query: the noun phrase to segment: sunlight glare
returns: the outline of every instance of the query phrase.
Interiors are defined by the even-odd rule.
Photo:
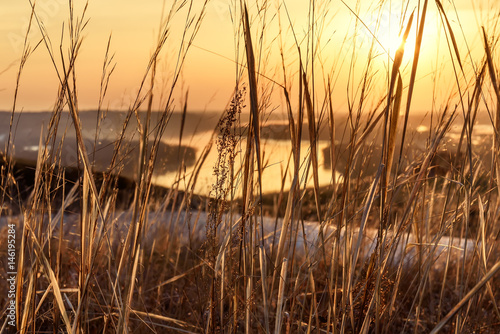
[[[386,5],[384,7],[371,11],[365,22],[369,22],[367,25],[368,33],[370,39],[376,38],[375,44],[378,51],[393,58],[403,41],[403,35],[410,18],[411,13],[408,13],[401,9],[395,2],[392,6]],[[405,59],[414,52],[415,46],[415,20],[414,20],[408,37],[405,46]]]
[[[393,59],[397,51],[403,43],[403,31],[400,36],[396,33],[387,40],[380,40],[381,43]],[[404,50],[405,54],[404,59],[409,59],[413,56],[415,49],[415,41],[416,43],[415,33],[411,30],[404,46]]]

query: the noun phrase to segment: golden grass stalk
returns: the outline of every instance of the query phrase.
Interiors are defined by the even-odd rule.
[[[269,312],[268,297],[267,276],[267,264],[265,251],[264,247],[260,246],[259,249],[259,261],[261,276],[262,293],[264,313],[264,319],[265,329],[267,333],[270,333],[270,329],[269,320],[270,316]]]
[[[459,50],[453,30],[446,14],[446,12],[443,7],[440,0],[435,0],[437,6],[440,14],[442,18],[444,18],[452,43],[455,55],[459,64],[461,70],[463,73],[463,68]]]
[[[256,158],[259,187],[259,195],[262,199],[262,170],[260,137],[259,104],[258,98],[257,75],[256,66],[249,20],[247,7],[245,2],[243,13],[243,19],[245,43],[245,48],[247,60],[247,66],[249,83],[250,105],[250,124],[251,132],[249,129],[247,140],[249,142],[254,141],[255,147],[255,153]],[[253,153],[249,155],[253,150],[249,143],[247,143],[247,160]],[[244,182],[245,188],[247,185],[248,180],[246,176]],[[245,168],[251,168],[248,164],[251,161],[247,161]],[[244,199],[247,194],[244,188]],[[249,173],[245,172],[247,177]]]
[[[34,293],[33,289],[34,272],[30,271],[29,275],[28,286],[28,290],[26,294],[26,301],[22,315],[18,321],[20,324],[17,325],[18,328],[20,328],[20,333],[23,334],[27,332],[28,328],[28,318],[30,314],[30,310],[33,306],[31,304],[33,300],[32,296]]]
[[[33,230],[30,229],[28,232],[35,247],[34,250],[37,257],[42,262],[42,266],[52,286],[54,296],[55,296],[61,315],[66,326],[66,330],[70,333],[74,333],[73,329],[66,310],[58,282],[56,277],[51,267],[50,263],[43,252],[42,248],[37,239],[38,239],[35,235]],[[31,283],[28,288],[33,289]],[[31,290],[31,294],[35,292]]]
[[[434,334],[439,332],[450,319],[454,317],[461,308],[475,295],[482,289],[484,285],[488,283],[493,276],[500,270],[500,260],[490,269],[472,289],[451,309],[445,317],[441,319],[441,320],[434,328],[429,334]]]
[[[396,93],[394,106],[398,109],[398,114],[393,113],[390,118],[391,102],[393,98],[393,93],[394,89],[399,83],[401,79],[400,69],[404,54],[406,42],[413,22],[414,12],[411,13],[403,35],[401,44],[397,50],[395,55],[390,77],[385,114],[384,132],[383,134],[382,161],[385,165],[386,172],[382,174],[381,183],[381,210],[380,214],[381,218],[381,228],[384,229],[387,225],[387,210],[386,206],[388,205],[387,192],[388,178],[391,167],[390,162],[392,165],[392,157],[390,157],[390,151],[394,152],[395,144],[395,137],[390,137],[390,132],[396,133],[397,121],[391,121],[395,118],[399,117],[399,107],[402,93],[402,89]]]
[[[245,45],[249,83],[251,120],[250,125],[253,130],[253,138],[249,138],[249,140],[253,139],[255,142],[255,146],[256,150],[258,171],[260,181],[262,170],[260,156],[260,132],[259,111],[258,94],[256,70],[255,58],[253,48],[248,14],[248,10],[245,3],[244,8],[244,25]]]
[[[335,144],[336,146],[335,137],[336,133],[335,132],[335,119],[333,109],[332,94],[332,90],[330,80],[328,82],[328,121],[330,132],[330,156],[332,176],[332,187],[334,195],[337,189],[336,162],[337,162],[335,151]],[[333,202],[333,197],[332,200]]]
[[[494,174],[496,175],[497,189],[500,197],[500,88],[498,84],[497,76],[493,62],[493,58],[490,47],[487,35],[484,27],[482,27],[483,39],[487,61],[490,78],[497,101],[496,108],[494,127],[494,157],[493,162]]]
[[[398,122],[400,114],[400,109],[402,97],[402,93],[403,87],[402,80],[400,75],[398,75],[398,80],[397,84],[396,91],[393,103],[393,107],[391,113],[389,130],[388,139],[388,149],[386,171],[386,179],[389,180],[393,163],[395,147],[396,147],[396,138]]]
[[[178,326],[185,328],[191,328],[199,331],[201,328],[192,325],[184,321],[165,316],[157,314],[139,311],[132,308],[131,313],[137,316],[138,317],[142,317],[150,319],[160,320],[160,321],[172,323]],[[177,328],[170,327],[171,330],[182,332],[187,332],[184,330],[180,330]]]
[[[274,333],[277,334],[281,333],[281,330],[284,312],[284,300],[285,296],[284,293],[287,277],[288,264],[288,260],[286,258],[282,260],[281,271],[279,278],[278,296],[276,310],[276,316]]]
[[[305,102],[308,118],[309,134],[311,155],[311,159],[313,168],[314,190],[316,205],[316,209],[319,222],[322,221],[322,217],[320,205],[319,192],[318,164],[317,147],[317,142],[316,119],[313,105],[311,96],[309,90],[308,82],[306,74],[303,70],[302,72],[303,81],[304,87],[304,94]]]
[[[428,0],[425,0],[423,6],[417,33],[414,51],[412,67],[408,89],[407,101],[406,105],[404,122],[401,143],[400,150],[400,154],[398,162],[398,167],[401,162],[403,149],[405,142],[406,130],[407,132],[407,126],[414,89],[418,64],[420,58],[420,54],[422,43],[423,35],[427,14]]]

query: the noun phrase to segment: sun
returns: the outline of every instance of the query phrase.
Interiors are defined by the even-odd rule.
[[[387,6],[377,8],[377,10],[371,11],[366,18],[365,23],[370,22],[364,27],[368,30],[367,34],[370,39],[374,40],[377,50],[381,53],[390,56],[393,60],[397,51],[403,44],[403,35],[405,30],[410,23],[410,15],[403,9],[396,5],[391,6],[385,5]],[[404,42],[405,54],[405,58],[408,59],[408,55],[413,55],[415,48],[416,33],[415,30],[415,18],[411,24],[409,34],[405,44]]]
[[[416,39],[414,31],[413,33],[411,30],[405,42],[403,39],[403,32],[400,34],[396,33],[392,34],[387,34],[387,37],[382,37],[384,38],[379,39],[380,47],[384,53],[388,53],[391,58],[394,59],[396,53],[399,48],[403,46],[404,48],[404,59],[409,59],[413,56],[415,49],[415,45]]]

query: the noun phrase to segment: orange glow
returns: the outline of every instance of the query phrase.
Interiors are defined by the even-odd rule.
[[[99,88],[107,40],[111,34],[111,49],[116,67],[110,81],[105,105],[111,109],[125,109],[134,99],[155,44],[160,24],[163,0],[150,1],[146,4],[133,1],[110,0],[105,2],[90,1],[86,18],[90,19],[84,33],[82,48],[76,66],[81,110],[95,108],[99,100]],[[319,73],[326,75],[333,71],[337,78],[335,104],[338,111],[345,111],[347,103],[345,89],[348,80],[351,49],[356,48],[358,59],[354,65],[358,76],[366,64],[361,60],[375,36],[380,44],[376,43],[377,71],[383,68],[386,74],[389,63],[387,57],[379,57],[388,51],[392,58],[401,41],[399,33],[406,25],[411,12],[415,10],[415,17],[406,46],[403,68],[408,71],[414,51],[417,20],[416,2],[412,1],[404,8],[397,7],[398,1],[388,1],[381,7],[362,0],[359,8],[349,8],[341,2],[318,2],[316,32],[320,44],[317,64]],[[235,25],[231,17],[234,13],[229,0],[209,1],[204,21],[189,53],[182,73],[180,89],[174,94],[178,102],[187,90],[191,91],[188,104],[192,110],[222,110],[230,99],[236,76]],[[261,84],[272,83],[269,78],[283,85],[279,43],[283,43],[288,72],[296,79],[298,66],[297,41],[304,57],[309,46],[307,13],[311,9],[307,2],[271,1],[269,5],[262,61],[265,76],[260,77]],[[0,25],[3,37],[0,42],[3,53],[1,64],[0,109],[10,109],[12,105],[16,76],[30,13],[29,3],[15,1],[4,5],[4,9],[11,13]],[[21,77],[18,107],[29,110],[46,110],[52,107],[57,95],[58,81],[46,48],[42,42],[29,58]],[[449,57],[443,26],[433,2],[429,2],[429,7],[417,80],[425,82],[436,69],[443,66],[449,70],[449,64],[438,59],[438,55]],[[57,0],[37,1],[37,15],[46,28],[55,55],[59,60],[59,46],[63,24],[67,33],[63,45],[67,45],[68,14],[67,1]],[[495,4],[485,0],[472,6],[468,0],[454,1],[462,24],[468,25],[463,36],[458,35],[457,40],[461,48],[465,48],[464,37],[468,40],[472,53],[482,48],[476,17],[487,14]],[[173,18],[169,38],[161,57],[158,89],[169,85],[175,65],[185,19],[186,7]],[[28,39],[30,47],[34,47],[43,37],[35,25]],[[423,84],[416,88],[415,95],[428,96],[433,88],[432,84]],[[251,4],[250,9],[257,39],[261,17],[257,17]],[[415,110],[425,110],[430,106],[427,100],[415,99]],[[453,6],[447,4],[454,28],[460,31]],[[76,1],[75,13],[81,15],[84,2]],[[272,99],[274,106],[281,103],[279,96]],[[241,44],[238,61],[244,62]],[[358,34],[355,44],[351,43],[353,34]],[[467,49],[460,49],[466,59]],[[322,84],[323,78],[318,77],[318,82]],[[277,14],[281,18],[280,27]],[[168,8],[163,11],[166,17]],[[337,68],[330,69],[336,63]]]

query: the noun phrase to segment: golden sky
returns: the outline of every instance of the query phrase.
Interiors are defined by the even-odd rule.
[[[158,34],[163,6],[168,10],[173,1],[149,0],[141,2],[134,0],[90,0],[86,16],[89,20],[76,66],[80,109],[91,109],[97,107],[103,62],[108,39],[111,34],[111,49],[116,67],[111,79],[105,105],[110,109],[126,109],[135,97]],[[320,87],[326,75],[331,74],[335,82],[334,101],[336,111],[346,111],[349,97],[355,100],[356,91],[367,62],[368,49],[372,38],[370,29],[391,54],[396,50],[402,10],[400,1],[386,1],[381,11],[377,1],[349,1],[317,1],[318,36],[321,28],[316,66],[316,81]],[[222,110],[230,99],[235,80],[235,24],[231,21],[235,0],[212,0],[208,4],[202,27],[187,57],[181,81],[174,95],[178,107],[185,91],[189,89],[189,110]],[[255,2],[251,1],[249,6],[257,56],[261,61],[261,73],[283,85],[283,74],[279,55],[281,44],[285,53],[286,69],[289,80],[297,78],[298,58],[291,26],[306,60],[308,26],[307,21],[309,1],[269,0],[266,18],[258,17]],[[443,24],[437,13],[435,1],[430,1],[413,105],[413,110],[424,111],[445,102],[455,89],[452,67]],[[494,33],[493,20],[500,7],[497,0],[462,0],[456,1],[442,0],[452,27],[455,32],[465,70],[465,76],[470,75],[474,65],[480,62],[484,54],[483,43],[479,34],[481,24]],[[20,0],[4,2],[0,24],[0,48],[2,52],[0,67],[0,110],[10,110],[12,106],[17,72],[31,10],[29,1]],[[32,110],[51,110],[56,98],[58,85],[57,78],[46,48],[42,43],[28,60],[22,73],[17,109]],[[68,10],[67,0],[40,0],[36,2],[37,15],[47,30],[54,50],[58,56],[63,24],[67,32]],[[171,24],[172,30],[161,57],[158,77],[158,87],[171,79],[186,13],[186,7],[176,14]],[[374,89],[382,90],[386,82],[389,60],[381,47],[377,45],[373,61]],[[33,48],[42,37],[39,28],[34,26],[28,40]],[[405,54],[403,78],[406,85],[409,76],[411,56]],[[271,108],[281,109],[280,89],[275,88]],[[262,52],[258,52],[258,39],[263,19],[266,23]],[[409,0],[404,25],[420,1]],[[75,1],[75,15],[81,15],[84,1]],[[407,47],[410,52],[416,29],[414,21]],[[360,24],[351,11],[356,12],[366,26]],[[261,76],[259,82],[264,85],[272,82]],[[195,0],[198,6],[202,1]]]

